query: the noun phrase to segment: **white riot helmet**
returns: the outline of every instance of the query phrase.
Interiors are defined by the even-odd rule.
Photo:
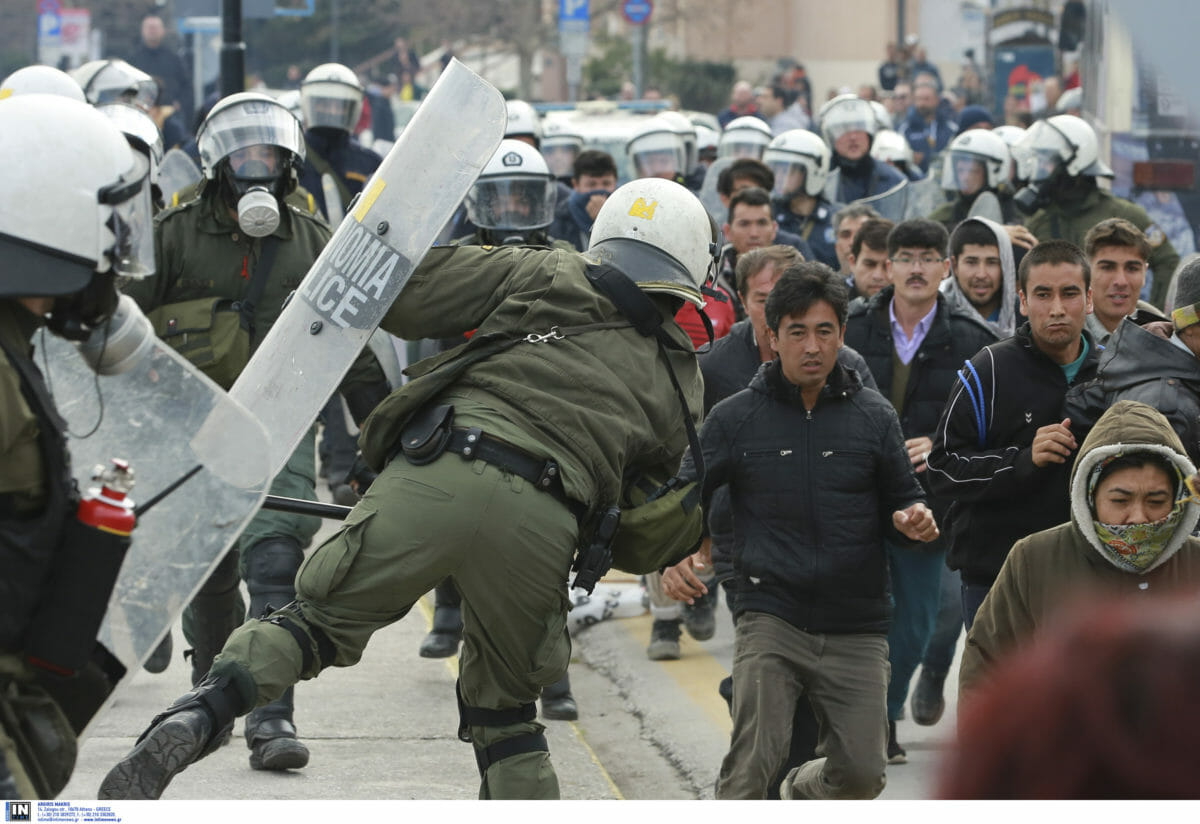
[[[729,157],[738,158],[747,157],[760,160],[765,149],[772,139],[771,127],[763,119],[753,116],[743,116],[731,120],[726,126],[721,134],[718,144],[718,158]]]
[[[831,147],[841,135],[854,131],[863,131],[873,138],[881,128],[878,117],[869,102],[860,98],[853,94],[848,93],[837,96],[823,104],[818,113],[818,119],[823,137]]]
[[[534,148],[539,148],[542,137],[542,127],[540,119],[535,109],[528,102],[521,100],[510,100],[506,102],[507,114],[507,123],[504,135],[505,138],[519,138],[526,137],[533,141]]]
[[[574,177],[574,164],[584,146],[584,140],[578,129],[568,122],[554,119],[547,119],[543,129],[540,150],[551,173],[557,178],[565,179]]]
[[[278,102],[292,113],[297,119],[303,128],[305,122],[302,104],[301,93],[298,89],[290,89],[280,94],[277,98]]]
[[[909,166],[913,165],[913,155],[911,147],[906,138],[901,134],[889,128],[881,130],[876,134],[871,146],[870,153],[871,157],[878,161],[895,165],[903,163]]]
[[[683,174],[686,166],[686,151],[681,138],[669,122],[657,116],[648,119],[638,127],[625,149],[636,178],[648,178],[653,177],[672,180]]]
[[[152,118],[136,106],[121,102],[97,105],[96,109],[109,118],[126,137],[131,146],[148,159],[150,166],[149,178],[151,183],[157,183],[159,171],[164,155],[164,146],[161,133]]]
[[[1077,116],[1064,114],[1038,121],[1031,126],[1017,145],[1018,150],[1027,152],[1026,161],[1031,164],[1027,170],[1030,174],[1021,176],[1036,182],[1048,179],[1060,168],[1070,177],[1087,176],[1113,177],[1113,172],[1099,157],[1098,142],[1094,131],[1088,123]]]
[[[0,101],[13,95],[39,93],[59,95],[81,102],[87,102],[81,87],[70,75],[54,67],[42,65],[31,65],[19,69],[8,76],[0,86]]]
[[[969,196],[985,189],[995,189],[1009,180],[1011,168],[1010,151],[1002,138],[989,129],[972,129],[958,135],[949,145],[944,158],[941,184],[942,188]]]
[[[523,233],[547,227],[553,220],[554,214],[556,182],[541,154],[525,142],[513,139],[504,139],[482,171],[466,197],[467,216],[479,228],[499,232]]]
[[[716,159],[719,140],[719,133],[715,130],[703,125],[696,125],[696,134],[697,160],[703,160],[712,161]]]
[[[588,254],[611,262],[645,291],[673,295],[700,307],[705,304],[701,288],[707,286],[715,270],[715,225],[698,198],[684,187],[671,181],[654,178],[644,178],[626,183],[609,196],[598,214],[592,230]]]
[[[685,172],[689,172],[696,167],[698,156],[696,126],[681,112],[670,110],[659,112],[658,117],[665,120],[672,125],[684,144],[685,158]]]
[[[762,160],[774,174],[774,187],[771,196],[788,200],[802,193],[814,198],[822,192],[830,170],[831,154],[829,147],[818,135],[805,129],[793,129],[784,132],[774,138],[764,151]]]
[[[123,60],[117,59],[106,59],[87,62],[70,73],[82,89],[88,102],[94,105],[118,101],[130,103],[146,111],[155,105],[158,95],[158,86],[151,76]]]
[[[355,73],[347,67],[338,63],[326,63],[318,66],[309,72],[301,84],[300,91],[302,118],[307,128],[327,128],[352,133],[362,114],[364,90]]]
[[[153,273],[153,234],[148,188],[148,163],[131,149],[125,137],[105,116],[88,105],[57,95],[25,94],[0,103],[0,156],[16,160],[0,179],[0,297],[79,295],[79,299],[56,305],[49,322],[53,332],[81,340],[89,327],[102,323],[115,308],[117,294],[111,278],[94,278],[97,273],[141,278]]]
[[[249,236],[260,237],[273,233],[280,222],[279,201],[294,187],[297,170],[301,167],[305,154],[305,145],[300,125],[296,118],[274,98],[261,93],[245,92],[225,97],[213,107],[196,134],[203,175],[228,187],[228,194],[236,197],[239,225]]]

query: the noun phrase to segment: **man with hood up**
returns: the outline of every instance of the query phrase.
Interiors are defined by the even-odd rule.
[[[1011,337],[1015,333],[1018,303],[1015,260],[1011,241],[1005,227],[987,218],[973,217],[960,222],[949,238],[952,277],[942,280],[941,291],[947,303],[976,316],[994,329],[1001,338]]]
[[[1200,584],[1200,540],[1189,535],[1200,519],[1200,501],[1190,497],[1184,483],[1196,470],[1166,418],[1152,407],[1132,401],[1120,401],[1107,411],[1085,439],[1074,464],[1070,487],[1071,517],[1069,522],[1028,536],[1014,544],[992,588],[981,605],[968,635],[960,670],[960,695],[977,686],[988,668],[1004,654],[1030,639],[1056,610],[1077,597],[1102,593],[1155,596],[1160,593]]]

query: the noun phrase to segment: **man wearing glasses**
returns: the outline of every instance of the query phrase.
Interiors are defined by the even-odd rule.
[[[910,460],[928,496],[929,488],[925,470],[934,432],[960,367],[983,347],[998,340],[995,331],[976,315],[945,299],[938,289],[950,266],[944,255],[950,240],[943,224],[923,218],[899,222],[887,235],[887,271],[890,284],[867,300],[859,299],[851,305],[846,326],[846,345],[858,350],[866,360],[881,393],[891,401],[899,417]],[[917,552],[886,542],[895,607],[888,638],[891,673],[887,699],[889,727],[888,763],[905,763],[906,753],[896,740],[896,721],[901,718],[909,683],[932,633],[938,609],[941,575],[946,548],[940,538]],[[927,498],[939,522],[950,500]]]

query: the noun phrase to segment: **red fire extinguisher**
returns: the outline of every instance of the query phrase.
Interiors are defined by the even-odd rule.
[[[129,536],[136,525],[133,501],[126,496],[134,487],[134,473],[127,461],[113,458],[108,469],[97,465],[91,480],[100,482],[100,488],[92,487],[84,494],[77,510],[77,518],[81,523],[109,533],[121,536]]]

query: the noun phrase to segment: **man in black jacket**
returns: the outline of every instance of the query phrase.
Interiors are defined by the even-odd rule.
[[[166,32],[162,17],[153,13],[145,16],[141,23],[141,41],[138,47],[130,56],[128,62],[150,75],[163,87],[163,94],[160,99],[178,108],[185,124],[193,123],[194,96],[190,74],[183,60],[178,53],[164,44]]]
[[[938,287],[950,268],[945,254],[950,238],[942,224],[922,218],[900,222],[888,233],[886,266],[890,283],[868,300],[857,300],[850,306],[845,341],[864,356],[883,396],[889,398],[899,417],[908,454],[926,492],[925,462],[940,415],[961,364],[997,338],[991,327],[942,298]],[[887,544],[895,611],[888,638],[891,679],[888,690],[889,763],[904,763],[907,755],[896,739],[896,722],[901,719],[910,681],[933,630],[938,607],[941,571],[945,563],[945,548],[941,540],[920,553]],[[930,498],[930,505],[939,521],[943,520],[949,500]]]
[[[782,798],[874,798],[884,789],[887,662],[886,634],[891,614],[884,540],[930,541],[939,533],[904,447],[899,421],[887,400],[838,363],[848,301],[845,288],[827,265],[803,262],[787,269],[765,303],[769,338],[778,358],[761,368],[748,388],[715,406],[700,433],[705,468],[702,497],[707,507],[715,488],[729,486],[734,526],[732,550],[735,582],[734,728],[715,791],[718,798],[765,798],[769,784],[786,755],[791,730],[777,718],[778,707],[793,707],[800,694],[807,694],[819,717],[819,756],[790,771],[779,788]],[[684,601],[706,591],[693,572],[696,561],[707,563],[705,549],[668,571],[667,590]],[[685,479],[698,474],[690,454],[680,472]]]
[[[1013,544],[1022,537],[1069,520],[1069,479],[1072,457],[1083,435],[1062,412],[1068,388],[1095,376],[1100,351],[1084,328],[1086,314],[1091,310],[1090,265],[1082,250],[1068,241],[1043,241],[1025,255],[1018,270],[1021,311],[1028,319],[1012,337],[984,348],[964,366],[939,421],[927,463],[932,493],[954,500],[945,521],[950,522],[948,564],[962,573],[963,619],[968,629]]]

